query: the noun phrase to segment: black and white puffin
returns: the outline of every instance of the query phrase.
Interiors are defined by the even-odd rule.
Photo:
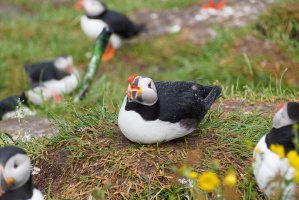
[[[123,39],[129,39],[137,35],[146,28],[142,25],[137,25],[132,22],[124,15],[115,11],[107,9],[103,1],[99,0],[81,0],[75,5],[75,9],[80,10],[85,10],[85,15],[81,17],[81,27],[84,33],[89,37],[93,38],[97,38],[102,31],[104,27],[109,27],[114,33],[111,37],[108,45],[102,59],[104,61],[111,59],[115,53],[115,49],[119,48],[121,46]]]
[[[267,135],[263,136],[257,144],[254,151],[253,158],[253,164],[252,162],[255,177],[258,184],[261,189],[269,198],[274,197],[279,189],[279,182],[281,179],[278,175],[285,178],[285,180],[290,180],[295,176],[296,170],[290,165],[287,157],[281,158],[278,154],[271,151],[270,146],[273,144],[278,144],[284,146],[285,155],[292,150],[296,150],[293,141],[295,137],[293,130],[293,124],[298,123],[299,121],[299,103],[294,102],[290,102],[280,106],[277,111],[273,119],[273,127]],[[294,195],[296,186],[294,182],[289,183],[291,184],[281,186],[284,187],[282,195],[282,199],[295,199]]]
[[[195,81],[172,81],[174,82],[166,81],[154,82],[151,78],[143,76],[133,75],[128,78],[129,86],[118,116],[118,124],[123,134],[130,140],[137,143],[148,144],[172,140],[186,135],[192,132],[202,120],[214,101],[220,97],[221,88],[217,86],[206,86],[195,83]]]
[[[4,147],[0,149],[0,200],[43,200],[44,198],[41,192],[32,182],[31,167],[30,160],[25,151],[17,147],[10,146]]]
[[[79,73],[73,65],[73,60],[72,56],[68,55],[58,56],[54,61],[45,61],[37,64],[25,65],[25,69],[33,83],[42,82],[42,85],[46,87],[56,93],[60,95],[69,94],[74,91],[77,87],[79,83],[80,79]]]
[[[36,113],[30,109],[29,110],[29,105],[28,101],[33,104],[36,105],[40,105],[47,101],[52,100],[60,102],[62,101],[62,99],[60,95],[48,88],[44,86],[37,83],[36,84],[32,84],[30,89],[26,90],[20,95],[14,95],[4,99],[0,101],[0,120],[4,120],[17,117],[22,118],[25,116],[34,116]],[[19,107],[18,99],[20,99],[20,101],[23,106]]]
[[[67,55],[63,55],[58,57],[54,60],[52,61],[44,61],[39,63],[29,64],[25,64],[24,68],[28,75],[32,83],[37,82],[43,82],[51,80],[60,80],[67,76],[71,75],[72,72],[73,60],[72,56]]]

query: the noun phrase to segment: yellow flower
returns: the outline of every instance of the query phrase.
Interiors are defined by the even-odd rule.
[[[299,184],[299,172],[297,170],[294,177],[296,184]]]
[[[198,183],[201,189],[206,191],[210,191],[214,190],[217,185],[221,183],[220,182],[216,174],[212,172],[205,172],[203,173],[202,173],[198,180]]]
[[[276,144],[271,144],[270,148],[271,150],[272,151],[280,156],[280,157],[282,160],[285,156],[284,147],[282,145]]]
[[[224,179],[225,184],[229,186],[235,186],[237,182],[237,178],[235,174],[233,173],[231,173],[227,175]]]
[[[185,165],[184,165],[182,166],[181,166],[179,170],[182,172],[187,170],[189,168]]]
[[[190,178],[194,179],[198,177],[198,173],[193,171],[190,173]]]
[[[261,149],[257,148],[255,150],[257,153],[261,151],[259,150]]]
[[[299,157],[296,151],[293,150],[291,151],[287,154],[287,158],[289,159],[289,164],[293,167],[298,171],[299,169]]]

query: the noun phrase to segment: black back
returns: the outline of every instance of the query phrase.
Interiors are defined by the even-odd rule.
[[[70,75],[65,71],[56,69],[54,65],[54,61],[45,61],[43,62],[42,62],[34,64],[27,64],[24,66],[25,70],[30,78],[32,82],[38,82],[41,80],[42,82],[47,81],[53,79],[60,80],[66,76]]]
[[[295,137],[295,136],[293,132],[293,125],[289,125],[276,129],[277,128],[272,128],[268,134],[266,136],[265,140],[268,148],[270,149],[271,144],[276,144],[283,145],[285,150],[285,154],[292,150],[295,150],[295,146],[294,145],[293,140]]]
[[[88,18],[93,19],[99,19],[107,23],[109,27],[110,28],[111,28],[113,32],[124,38],[128,39],[133,37],[140,33],[141,31],[145,30],[145,27],[142,25],[136,25],[132,22],[124,15],[115,11],[111,10],[106,10],[105,12],[97,16],[93,17],[94,16],[89,16],[87,15]]]
[[[194,82],[186,82],[180,81],[170,82],[166,82],[155,82],[155,85],[158,92],[158,100],[155,104],[151,106],[147,106],[136,102],[127,102],[125,109],[128,111],[133,110],[141,115],[144,120],[154,120],[159,119],[163,121],[167,121],[173,123],[179,122],[184,119],[196,119],[197,123],[201,121],[215,100],[220,97],[221,88],[217,86],[206,86],[198,84]]]

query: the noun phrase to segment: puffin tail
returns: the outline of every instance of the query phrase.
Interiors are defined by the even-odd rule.
[[[205,99],[205,100],[207,104],[206,103],[206,108],[209,109],[216,99],[220,98],[222,96],[221,94],[222,90],[223,89],[218,86],[211,86],[213,87],[208,95]]]

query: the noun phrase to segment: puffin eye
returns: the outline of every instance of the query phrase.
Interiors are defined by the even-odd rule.
[[[148,86],[148,88],[151,88],[151,83],[149,83]]]
[[[14,168],[17,168],[19,166],[16,164],[14,164]]]

